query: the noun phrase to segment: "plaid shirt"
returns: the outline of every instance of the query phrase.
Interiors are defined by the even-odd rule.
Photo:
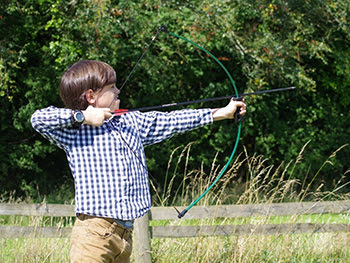
[[[212,123],[212,114],[210,109],[172,111],[168,113],[154,111],[146,113],[132,112],[106,120],[102,126],[98,127],[83,125],[78,129],[73,127],[71,109],[60,109],[52,106],[36,111],[31,118],[33,128],[50,141],[65,151],[75,183],[75,213],[125,220],[132,220],[145,214],[151,208],[151,201],[147,169],[144,150],[143,146],[154,144],[169,138],[176,134],[188,131],[207,124]]]

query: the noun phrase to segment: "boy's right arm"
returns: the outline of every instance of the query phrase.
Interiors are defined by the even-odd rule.
[[[44,137],[59,147],[63,149],[72,142],[75,136],[77,130],[73,128],[72,114],[72,110],[68,109],[58,108],[51,106],[50,107],[38,110],[32,115],[31,120],[32,127]]]

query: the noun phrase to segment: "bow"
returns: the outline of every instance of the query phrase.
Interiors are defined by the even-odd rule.
[[[164,32],[183,40],[195,46],[205,52],[217,62],[225,72],[229,78],[235,92],[235,100],[242,100],[242,97],[240,97],[234,81],[231,75],[223,64],[211,53],[201,46],[186,38],[176,34],[169,31],[165,27],[160,26],[157,31],[155,35],[150,43],[146,48],[126,79],[119,90],[123,88],[131,75],[134,71],[136,67],[140,62],[151,45],[158,35],[160,31]],[[235,118],[238,123],[238,130],[236,140],[234,145],[233,150],[229,159],[220,173],[217,177],[207,189],[195,200],[185,209],[181,213],[174,207],[178,214],[178,218],[182,218],[187,212],[207,194],[220,179],[226,171],[232,160],[235,153],[237,149],[241,131],[241,124],[242,116],[239,114],[240,108],[239,106],[235,114]],[[128,112],[128,110],[123,109],[113,112],[116,116]],[[111,106],[113,102],[116,98],[114,98],[110,105]]]
[[[195,205],[208,193],[221,178],[226,171],[232,161],[237,149],[240,136],[241,132],[241,115],[239,115],[239,111],[240,109],[238,108],[235,114],[235,119],[237,120],[238,124],[238,130],[236,140],[231,154],[229,158],[229,159],[220,173],[208,188],[195,200],[186,208],[181,212],[180,212],[174,207],[175,209],[178,213],[178,218],[181,218]],[[186,38],[176,34],[169,31],[163,27],[159,27],[159,31],[160,30],[171,35],[183,40],[195,46],[200,49],[206,53],[216,61],[225,72],[229,78],[235,92],[236,98],[240,97],[236,86],[232,76],[223,64],[211,53],[207,50],[201,46]]]
[[[122,85],[120,90],[124,87],[130,76],[134,71],[137,65],[138,65],[148,49],[158,35],[160,31],[164,32],[183,40],[195,46],[200,49],[206,53],[216,61],[225,72],[229,78],[235,92],[235,95],[212,98],[207,99],[175,103],[161,105],[134,109],[118,109],[111,113],[117,115],[121,115],[131,111],[144,111],[181,105],[186,105],[203,102],[226,99],[242,100],[243,96],[257,94],[267,93],[295,89],[295,87],[291,87],[269,90],[260,91],[254,92],[249,93],[239,94],[233,78],[229,72],[223,64],[212,54],[207,50],[201,46],[186,38],[176,34],[169,31],[165,28],[160,26],[157,32],[150,43],[145,50]],[[198,198],[191,202],[191,204],[181,212],[174,207],[178,214],[178,218],[181,218],[195,205],[208,193],[221,178],[224,174],[232,161],[237,149],[240,136],[241,132],[241,123],[242,117],[239,113],[241,107],[238,107],[234,115],[235,119],[238,123],[238,130],[236,140],[231,154],[229,159],[220,173],[217,177],[212,183]]]

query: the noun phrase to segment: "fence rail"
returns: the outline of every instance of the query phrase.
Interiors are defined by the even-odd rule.
[[[137,262],[151,262],[149,242],[149,238],[171,238],[205,236],[251,235],[291,234],[304,233],[341,232],[350,232],[350,220],[348,224],[336,223],[328,223],[324,224],[316,223],[304,223],[260,224],[216,225],[186,226],[149,226],[149,220],[178,220],[176,211],[170,207],[153,207],[149,213],[141,218],[136,220],[135,225],[135,248]],[[185,219],[241,218],[259,216],[285,216],[319,214],[331,214],[350,213],[350,200],[326,202],[311,202],[243,205],[199,206],[194,207],[186,214]],[[40,204],[12,204],[0,203],[0,215],[17,216],[37,216],[60,217],[75,217],[74,205]],[[41,227],[19,226],[0,226],[0,238],[7,238],[30,237],[69,237],[71,232],[71,228],[65,227]],[[182,210],[184,206],[177,209]]]

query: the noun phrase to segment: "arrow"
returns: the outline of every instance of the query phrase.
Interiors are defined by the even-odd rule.
[[[240,100],[245,96],[255,95],[260,94],[278,92],[290,90],[297,88],[293,86],[291,87],[283,88],[267,90],[258,91],[254,92],[239,94],[238,97],[236,95],[232,95],[217,97],[210,98],[197,100],[182,102],[178,102],[166,104],[161,105],[144,107],[140,108],[128,109],[118,109],[112,112],[111,113],[117,116],[130,112],[135,111],[149,111],[159,109],[167,108],[171,107],[188,105],[207,102],[211,101],[215,101],[229,99]]]

